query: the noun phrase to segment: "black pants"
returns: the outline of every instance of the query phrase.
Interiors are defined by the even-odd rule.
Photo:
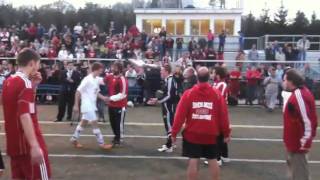
[[[124,126],[125,114],[126,110],[123,106],[123,108],[119,108],[109,107],[109,114],[110,124],[114,134],[115,135],[114,140],[115,143],[120,143],[120,141],[123,137],[124,131]]]
[[[172,128],[174,117],[175,112],[176,108],[176,104],[172,103],[163,103],[162,108],[162,113],[165,127],[167,134],[167,140],[166,145],[169,149],[172,145],[171,134]]]
[[[228,144],[224,142],[224,137],[222,134],[218,136],[217,139],[217,145],[218,151],[217,156],[217,160],[220,160],[221,158],[222,157],[227,158],[229,157],[228,150]]]
[[[1,150],[0,152],[0,170],[6,169],[5,168],[3,160],[1,153]]]
[[[62,92],[59,97],[58,113],[57,118],[58,121],[62,121],[65,115],[66,107],[68,108],[67,111],[67,119],[70,120],[71,120],[72,116],[72,113],[74,104],[74,100],[75,92]]]

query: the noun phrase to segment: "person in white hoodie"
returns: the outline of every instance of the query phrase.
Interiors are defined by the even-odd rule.
[[[265,78],[263,82],[263,83],[265,87],[265,94],[266,106],[269,112],[271,112],[274,110],[277,100],[278,92],[279,88],[278,87],[280,83],[276,76],[276,69],[273,67],[272,66],[269,70],[269,72],[270,76]]]
[[[298,56],[300,61],[305,61],[306,59],[306,53],[307,51],[310,47],[310,41],[307,39],[307,35],[304,34],[302,38],[303,39],[301,39],[297,42],[297,46],[299,51],[299,55]]]

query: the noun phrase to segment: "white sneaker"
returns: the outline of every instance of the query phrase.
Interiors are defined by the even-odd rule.
[[[220,160],[218,161],[217,162],[219,166],[222,166],[222,161]],[[207,160],[205,161],[204,162],[205,165],[209,165],[208,161]]]
[[[221,160],[225,163],[229,163],[231,161],[230,158],[227,158],[221,157]]]
[[[158,149],[159,152],[163,152],[172,153],[173,151],[173,147],[168,148],[166,145],[163,145],[162,147]]]

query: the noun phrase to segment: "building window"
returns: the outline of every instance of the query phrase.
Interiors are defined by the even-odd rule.
[[[215,21],[214,27],[215,31],[213,31],[217,34],[220,34],[224,29],[227,34],[232,35],[234,34],[234,25],[235,21],[233,20],[221,20],[218,19],[216,20]]]
[[[206,35],[209,31],[210,21],[208,20],[191,20],[191,35]]]
[[[167,20],[166,25],[167,34],[168,33],[174,35],[183,35],[185,32],[185,20]]]
[[[161,19],[145,19],[147,20],[143,20],[143,29],[146,33],[151,34],[155,34],[160,32],[162,26],[162,22]]]

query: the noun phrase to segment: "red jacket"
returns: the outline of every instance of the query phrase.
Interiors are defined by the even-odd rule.
[[[128,83],[127,79],[123,76],[117,77],[119,76],[115,76],[112,74],[107,74],[105,77],[104,81],[107,86],[108,90],[108,95],[111,96],[121,93],[126,95],[126,97],[121,100],[117,101],[110,101],[109,106],[110,107],[118,108],[122,108],[127,106],[128,90]]]
[[[195,85],[192,89],[187,90],[183,95],[177,107],[172,130],[172,136],[176,137],[182,126],[185,122],[185,127],[183,133],[183,137],[188,141],[192,143],[199,144],[216,144],[216,137],[221,133],[226,137],[230,137],[231,130],[229,122],[227,106],[225,100],[219,91],[211,87],[209,83],[203,83]]]
[[[294,91],[288,100],[285,106],[283,115],[284,123],[284,132],[283,136],[285,145],[288,152],[301,153],[309,152],[308,150],[304,150],[300,148],[308,149],[311,147],[313,139],[316,135],[317,123],[317,116],[314,97],[309,90],[305,87],[303,87]]]

